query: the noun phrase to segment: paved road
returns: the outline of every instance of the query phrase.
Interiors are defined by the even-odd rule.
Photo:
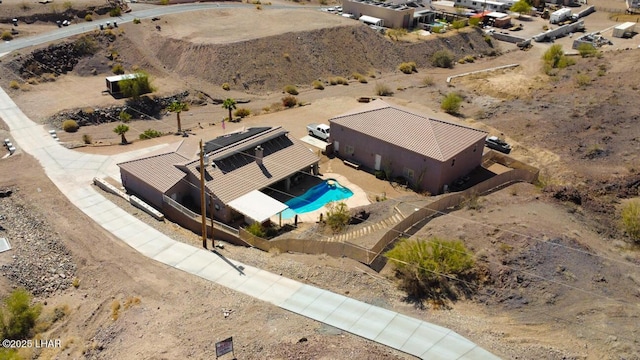
[[[225,8],[254,8],[256,5],[248,4],[226,4],[204,3],[195,3],[191,4],[187,4],[168,6],[160,6],[127,13],[117,18],[108,18],[90,22],[84,22],[80,24],[75,24],[65,27],[57,28],[50,32],[23,38],[18,38],[11,41],[0,43],[0,57],[12,51],[18,50],[27,47],[41,44],[62,39],[97,29],[108,22],[112,22],[123,23],[132,22],[134,18],[143,19],[157,17],[173,14],[210,9]],[[268,9],[309,9],[309,7],[292,6],[282,5],[270,5]]]
[[[145,256],[301,315],[424,359],[499,359],[492,354],[451,330],[302,283],[227,259],[216,253],[176,241],[148,226],[106,199],[90,185],[93,178],[109,176],[119,178],[117,163],[152,150],[146,149],[113,157],[78,153],[65,148],[55,141],[43,127],[30,120],[11,99],[4,90],[0,87],[0,117],[9,127],[12,139],[19,151],[25,151],[39,160],[49,178],[72,203],[104,228]],[[38,37],[39,41],[49,41],[53,38],[45,34]],[[163,13],[174,7],[162,7]],[[147,16],[158,15],[150,10]],[[80,30],[69,26],[71,32]],[[141,17],[139,13],[130,15]]]

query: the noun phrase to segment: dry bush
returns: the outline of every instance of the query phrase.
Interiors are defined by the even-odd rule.
[[[379,96],[389,96],[393,95],[393,92],[390,87],[385,84],[381,83],[377,83],[375,89],[375,93]]]
[[[62,129],[66,132],[76,132],[79,128],[79,126],[75,120],[69,119],[67,120],[65,120],[62,124]]]

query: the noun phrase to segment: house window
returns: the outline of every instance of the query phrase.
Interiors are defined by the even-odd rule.
[[[451,167],[452,165],[452,168],[455,164],[455,159],[452,159]]]
[[[354,154],[354,150],[353,146],[350,145],[346,145],[345,148],[345,153],[348,155],[352,155]]]
[[[407,168],[403,168],[403,177],[404,177],[409,180],[413,180],[414,178],[414,170],[412,169]]]
[[[476,152],[477,150],[477,144],[475,144],[474,147],[473,152]]]

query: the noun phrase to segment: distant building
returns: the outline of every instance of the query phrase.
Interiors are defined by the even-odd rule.
[[[472,128],[426,117],[404,108],[388,104],[382,100],[377,100],[329,120],[331,128],[331,139],[333,150],[340,158],[374,171],[384,171],[387,177],[393,178],[402,177],[412,186],[420,190],[436,194],[442,193],[446,185],[450,185],[457,179],[468,174],[477,167],[481,165],[486,133]]]
[[[419,11],[419,18],[424,18],[427,13],[432,13],[435,20],[435,15],[430,8],[430,1],[407,1],[403,0],[389,1],[365,0],[345,0],[342,6],[344,14],[351,14],[354,18],[359,19],[368,25],[379,26],[383,26],[389,28],[409,28],[415,26],[417,21],[413,14]]]
[[[236,219],[252,215],[242,213],[228,205],[233,201],[258,190],[276,186],[288,191],[293,179],[300,173],[317,173],[319,158],[297,139],[288,136],[288,132],[280,127],[254,127],[243,131],[221,136],[207,142],[204,147],[205,159],[205,187],[207,206],[214,209],[214,218],[229,223]],[[199,150],[193,141],[185,141],[174,150],[118,164],[121,174],[122,183],[128,193],[136,195],[162,212],[174,201],[188,208],[199,210],[201,205],[200,188],[200,161]],[[260,203],[255,203],[253,207],[260,207]]]
[[[493,1],[489,0],[455,0],[454,6],[459,7],[463,7],[472,9],[480,11],[490,11],[503,12],[509,10],[512,5],[510,2],[505,2],[497,0]]]
[[[627,11],[632,13],[640,11],[640,0],[626,0],[627,7]]]

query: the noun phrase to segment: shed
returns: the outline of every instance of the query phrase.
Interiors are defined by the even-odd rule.
[[[106,86],[108,91],[112,96],[116,96],[121,95],[121,90],[119,84],[122,81],[137,78],[142,75],[138,73],[133,73],[131,74],[126,74],[114,76],[106,77]]]
[[[359,19],[359,21],[360,21],[367,25],[384,26],[384,20],[382,19],[366,15],[362,15]]]
[[[634,22],[626,22],[624,23],[614,27],[612,36],[614,37],[621,38],[629,36],[633,33],[635,32],[635,27],[636,23]]]

